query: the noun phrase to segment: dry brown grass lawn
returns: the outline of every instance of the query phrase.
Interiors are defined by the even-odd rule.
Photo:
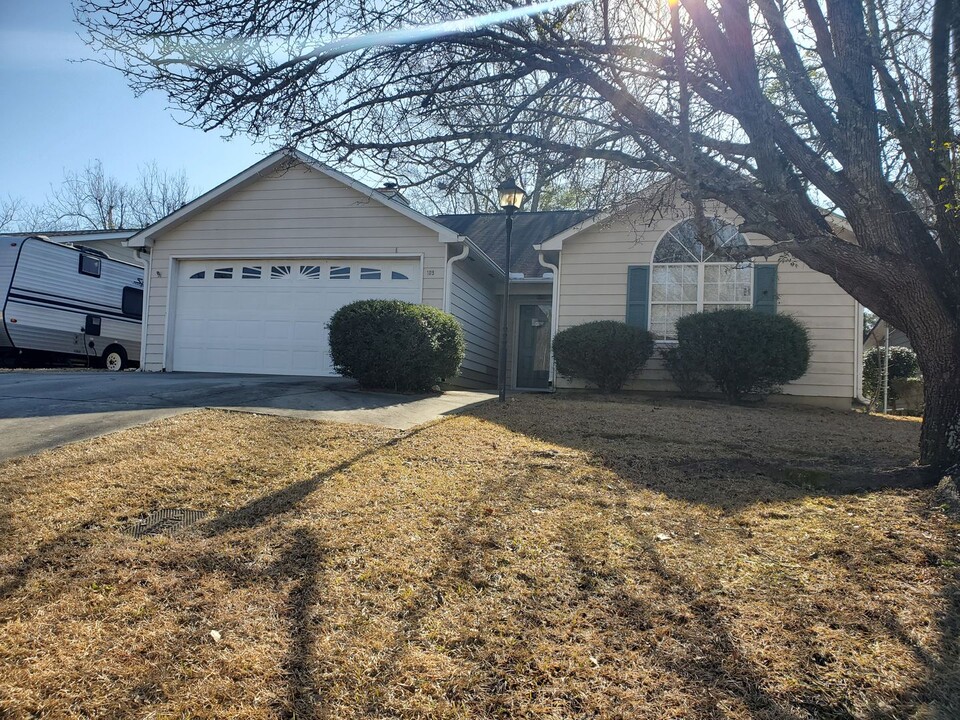
[[[203,411],[0,465],[0,717],[193,718],[851,718],[960,718],[958,525],[936,508],[931,489],[917,488],[912,472],[884,472],[910,463],[917,440],[917,423],[830,412],[696,403],[527,396],[405,433],[372,428]],[[208,510],[207,519],[181,534],[135,540],[121,532],[132,520],[161,507]]]

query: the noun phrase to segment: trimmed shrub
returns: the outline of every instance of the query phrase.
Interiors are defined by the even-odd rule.
[[[690,360],[686,354],[682,353],[678,346],[661,349],[661,355],[665,366],[681,393],[685,395],[692,395],[700,391],[708,379],[703,373],[702,369]]]
[[[776,391],[780,385],[800,377],[806,372],[809,362],[810,350],[807,332],[803,325],[788,316],[768,314],[746,309],[727,309],[684,316],[677,321],[678,354],[686,371],[699,369],[727,399],[738,400],[749,394],[766,394]]]
[[[584,380],[596,386],[604,393],[619,391],[628,379],[640,371],[653,352],[654,345],[653,336],[645,330],[615,321],[595,321],[569,328],[558,333],[554,339],[553,348],[557,371],[567,377]]]
[[[920,370],[916,355],[911,349],[894,345],[890,349],[889,374],[890,386],[888,390],[888,398],[895,406],[899,396],[895,389],[893,381],[920,377]],[[884,347],[875,347],[864,353],[863,378],[863,394],[875,401],[883,399],[883,379]]]
[[[462,328],[453,316],[436,308],[395,300],[361,300],[343,306],[333,316],[328,324],[331,354],[336,371],[344,376],[356,379],[362,387],[389,389],[404,392],[423,392],[456,375],[464,357],[465,348]]]

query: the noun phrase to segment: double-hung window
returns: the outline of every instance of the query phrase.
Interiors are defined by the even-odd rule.
[[[753,269],[752,264],[732,261],[729,249],[747,245],[746,238],[733,227],[716,219],[708,220],[713,236],[714,252],[707,250],[697,237],[695,221],[689,218],[668,231],[654,251],[650,282],[650,329],[656,339],[670,341],[676,339],[675,323],[680,317],[697,312],[717,310],[723,308],[751,308],[753,303]]]

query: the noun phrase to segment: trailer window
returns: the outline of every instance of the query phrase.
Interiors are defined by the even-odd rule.
[[[124,315],[138,319],[142,319],[143,309],[143,290],[138,288],[130,287],[124,287],[122,293],[122,303],[121,308]]]
[[[99,278],[101,275],[101,259],[92,255],[85,253],[81,253],[79,260],[79,273],[90,276]]]

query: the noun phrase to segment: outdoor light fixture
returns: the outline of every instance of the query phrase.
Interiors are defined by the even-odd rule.
[[[500,207],[509,215],[518,210],[525,198],[526,194],[522,187],[519,186],[513,177],[499,184],[498,189]]]
[[[513,223],[513,214],[519,209],[525,198],[526,194],[513,177],[498,185],[499,204],[506,214],[506,232],[503,298],[501,309],[501,336],[498,373],[498,380],[499,402],[506,402],[507,370],[508,312],[511,264],[512,257],[511,246]]]

